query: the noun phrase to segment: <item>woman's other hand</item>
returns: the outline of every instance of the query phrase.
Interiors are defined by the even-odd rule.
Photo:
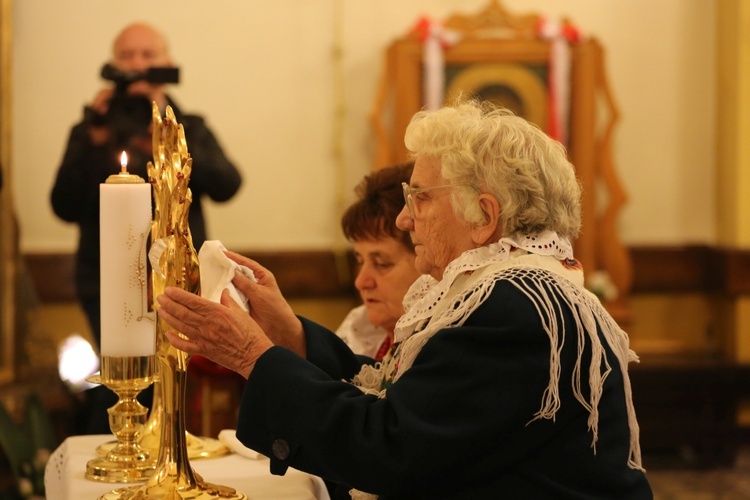
[[[301,322],[283,296],[272,273],[255,261],[234,252],[226,251],[225,254],[233,261],[252,270],[256,278],[257,282],[239,272],[236,273],[233,283],[248,299],[249,314],[266,334],[274,344],[283,346],[304,357],[306,356],[306,344],[304,332]]]

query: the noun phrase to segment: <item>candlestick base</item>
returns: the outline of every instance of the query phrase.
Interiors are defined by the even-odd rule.
[[[123,456],[119,455],[116,460],[112,460],[106,457],[98,457],[89,461],[87,464],[85,476],[87,479],[105,482],[111,482],[132,483],[145,481],[155,470],[156,461],[146,454],[132,457],[132,463],[127,463],[123,461]]]
[[[188,457],[190,459],[200,459],[217,458],[231,453],[228,447],[218,439],[204,436],[196,436],[186,431],[186,438]],[[96,449],[96,454],[100,457],[106,457],[117,444],[117,441],[110,441],[99,445]],[[155,456],[158,452],[158,446],[152,449],[145,445],[143,440],[139,440],[139,444],[145,449]]]
[[[147,479],[156,468],[156,457],[138,445],[137,438],[145,422],[148,410],[137,401],[136,396],[154,381],[155,356],[123,357],[101,356],[101,375],[90,377],[89,381],[105,385],[118,395],[119,399],[115,405],[108,409],[110,428],[117,438],[117,442],[105,456],[92,459],[88,462],[85,477],[91,480],[109,482],[138,482]]]
[[[217,499],[232,500],[247,500],[248,496],[230,487],[218,485],[206,482],[196,473],[196,485],[184,484],[177,481],[171,482],[163,482],[154,486],[145,485],[120,488],[109,492],[99,497],[99,500],[128,500],[165,499],[176,500],[180,499],[201,500]]]

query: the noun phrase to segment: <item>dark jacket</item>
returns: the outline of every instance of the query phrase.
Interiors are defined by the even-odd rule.
[[[561,356],[560,407],[554,420],[531,421],[541,405],[549,380],[550,342],[532,302],[510,282],[499,281],[489,297],[460,327],[441,330],[426,343],[409,370],[388,389],[386,399],[364,394],[347,382],[359,369],[361,362],[334,334],[305,319],[308,361],[281,347],[274,347],[261,356],[247,382],[239,416],[237,436],[246,445],[270,457],[272,473],[283,474],[289,466],[387,498],[652,499],[652,492],[643,471],[628,468],[629,436],[623,381],[616,356],[607,348],[608,363],[614,368],[607,378],[599,408],[599,432],[595,454],[587,424],[589,414],[573,396],[571,376],[577,353],[574,319],[569,312],[562,313],[557,322],[567,330]],[[587,370],[583,368],[581,387],[588,387]],[[582,360],[591,359],[587,345]]]
[[[81,299],[99,298],[99,186],[107,177],[120,171],[120,151],[110,146],[95,147],[90,141],[86,124],[80,123],[73,127],[51,194],[51,203],[55,214],[65,221],[77,223],[79,227],[79,242],[77,251],[75,276],[77,292]],[[201,200],[204,195],[216,201],[225,201],[232,197],[240,187],[241,179],[239,172],[225,155],[217,140],[200,116],[183,114],[169,98],[168,103],[175,112],[177,122],[183,125],[189,153],[194,161],[189,186],[194,197],[189,214],[189,224],[195,249],[199,250],[206,237],[206,230]],[[153,157],[138,150],[128,150],[128,171],[132,174],[139,175],[148,183],[147,164]]]

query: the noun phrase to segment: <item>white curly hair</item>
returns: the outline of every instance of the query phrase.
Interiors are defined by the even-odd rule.
[[[480,226],[487,223],[477,201],[480,192],[490,193],[499,201],[503,235],[539,233],[544,230],[556,231],[561,237],[576,238],[581,226],[580,203],[581,190],[572,164],[567,159],[565,148],[531,123],[508,110],[489,103],[472,100],[462,101],[436,111],[421,111],[415,114],[406,130],[405,143],[413,158],[427,156],[439,159],[443,178],[450,183],[457,185],[452,191],[451,201],[457,217],[472,225]]]

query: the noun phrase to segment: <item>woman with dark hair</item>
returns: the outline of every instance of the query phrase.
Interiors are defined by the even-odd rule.
[[[413,168],[413,162],[381,169],[365,177],[355,190],[359,198],[347,209],[342,218],[342,229],[348,240],[354,244],[354,251],[358,265],[358,272],[354,283],[364,304],[350,311],[336,333],[345,340],[353,352],[379,360],[383,358],[392,344],[395,325],[404,312],[402,302],[406,292],[419,275],[414,266],[415,257],[414,248],[408,233],[396,228],[396,219],[404,205],[402,183],[409,181]]]

